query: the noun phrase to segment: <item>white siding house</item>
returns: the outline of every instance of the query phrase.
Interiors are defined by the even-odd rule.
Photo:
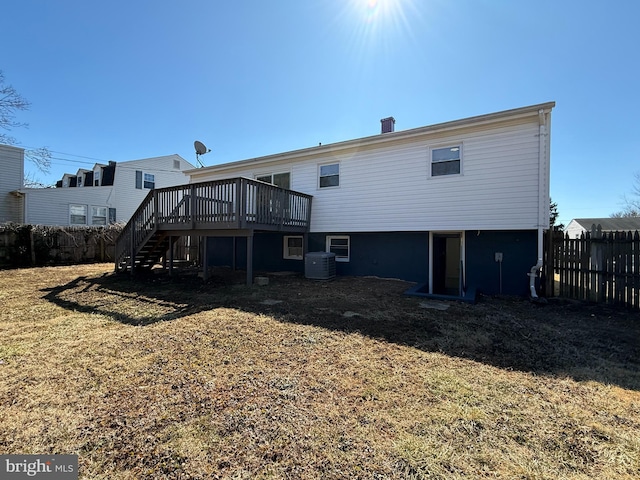
[[[471,287],[487,293],[526,293],[531,291],[529,273],[540,271],[542,255],[542,232],[549,227],[550,126],[554,102],[541,104],[397,132],[392,131],[364,138],[202,168],[188,171],[192,183],[236,177],[246,177],[265,181],[313,196],[307,251],[327,250],[337,254],[338,273],[350,275],[377,275],[425,282],[427,292],[457,295]],[[261,261],[273,268],[278,255],[281,269],[296,269],[295,264],[286,253],[289,239],[266,234],[255,240]],[[212,252],[237,251],[225,246],[229,239],[210,238]],[[229,261],[215,256],[209,261],[213,264]],[[302,269],[302,258],[298,255],[298,269]]]
[[[599,226],[601,232],[630,231],[640,230],[640,217],[606,218],[582,218],[572,219],[563,232],[572,239],[579,238],[584,234]]]
[[[0,175],[0,223],[12,222],[19,223],[22,221],[23,213],[23,203],[18,190],[23,186],[24,176],[24,149],[6,145],[0,145],[0,164],[2,168],[2,172]]]
[[[195,167],[177,154],[167,156],[99,165],[90,170],[80,169],[76,175],[65,174],[62,180],[58,182],[59,188],[34,189],[26,188],[20,190],[24,195],[25,204],[24,223],[33,224],[58,226],[79,225],[102,225],[113,222],[126,222],[131,216],[151,189],[183,184],[189,180],[183,171]]]

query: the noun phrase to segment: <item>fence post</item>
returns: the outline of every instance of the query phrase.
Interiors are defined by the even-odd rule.
[[[638,230],[636,230],[633,239],[633,261],[632,259],[633,267],[633,305],[636,309],[640,309],[640,235]]]
[[[35,244],[34,239],[33,227],[29,225],[29,229],[30,251],[30,256],[31,266],[35,266],[36,264]]]
[[[554,248],[553,242],[554,238],[554,231],[552,226],[547,230],[546,243],[546,247],[545,264],[543,268],[544,278],[545,276],[544,289],[544,294],[547,298],[553,296],[554,276],[553,262]]]
[[[105,259],[105,246],[104,237],[101,235],[99,238],[99,242],[100,262],[103,263],[104,263]]]

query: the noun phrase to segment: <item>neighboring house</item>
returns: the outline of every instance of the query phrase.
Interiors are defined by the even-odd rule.
[[[231,230],[217,234],[213,231],[207,231],[207,265],[244,265],[262,270],[304,270],[304,253],[326,251],[336,253],[338,275],[379,276],[425,283],[425,293],[457,296],[475,290],[490,294],[527,294],[542,265],[543,230],[549,228],[550,122],[554,102],[536,105],[402,131],[394,131],[394,118],[382,119],[382,134],[341,142],[187,171],[193,183],[243,177],[269,183],[313,196],[308,233],[257,231],[235,237]],[[273,211],[277,208],[273,199],[257,204]],[[229,208],[236,208],[233,197],[229,197]],[[247,258],[253,258],[253,264],[247,265]]]
[[[178,155],[170,155],[145,159],[105,164],[97,164],[91,169],[81,169],[75,174],[65,174],[61,180],[57,182],[56,188],[24,188],[20,190],[24,197],[24,216],[22,221],[28,224],[70,226],[80,226],[103,225],[116,222],[127,222],[151,189],[183,184],[188,181],[188,177],[184,174],[184,170],[193,169],[193,165]]]
[[[597,227],[600,226],[602,232],[626,231],[624,232],[640,230],[640,217],[624,217],[620,218],[586,218],[572,219],[563,232],[571,238],[579,238],[584,233],[591,232],[593,226]]]
[[[0,164],[2,167],[2,174],[0,174],[0,223],[12,222],[17,223],[21,223],[23,216],[23,202],[19,190],[23,186],[24,178],[24,149],[6,145],[0,145]]]

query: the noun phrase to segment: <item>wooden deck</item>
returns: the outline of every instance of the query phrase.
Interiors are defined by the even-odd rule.
[[[244,178],[233,178],[218,181],[204,182],[151,190],[124,228],[116,242],[116,271],[128,271],[132,273],[138,268],[148,268],[171,255],[171,247],[176,237],[184,236],[243,236],[251,239],[247,243],[247,258],[252,259],[252,234],[257,231],[277,231],[296,234],[306,234],[309,230],[311,211],[311,196],[255,180]],[[247,275],[249,280],[252,261],[248,261]]]

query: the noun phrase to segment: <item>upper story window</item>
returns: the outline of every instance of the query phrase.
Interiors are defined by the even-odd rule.
[[[143,173],[142,171],[136,170],[135,189],[143,189],[141,188],[150,189],[155,189],[155,175],[148,173]]]
[[[455,175],[461,173],[461,146],[459,145],[441,148],[431,149],[431,176]]]
[[[144,175],[144,180],[143,184],[144,188],[150,189],[154,189],[155,187],[155,175],[146,173]]]
[[[93,175],[93,180],[94,186],[100,186],[100,175],[101,171],[98,169],[99,170],[94,170]]]
[[[263,174],[256,176],[256,180],[257,180],[272,184],[276,186],[281,188],[290,189],[290,172],[282,172],[284,173]]]
[[[334,187],[339,186],[340,168],[339,162],[334,164],[320,165],[319,170],[319,188]]]

